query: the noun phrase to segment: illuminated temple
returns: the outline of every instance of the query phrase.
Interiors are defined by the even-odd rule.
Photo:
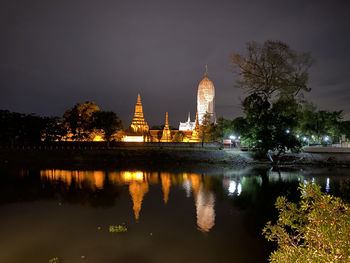
[[[197,111],[199,120],[199,125],[202,125],[205,116],[207,113],[208,121],[211,123],[215,122],[216,118],[215,113],[215,88],[212,81],[208,77],[208,70],[206,65],[206,70],[203,78],[200,82],[198,86],[197,95]],[[190,114],[189,114],[187,122],[180,122],[179,127],[179,131],[191,131],[195,129],[195,121],[191,122],[190,118]]]
[[[180,122],[179,129],[175,130],[171,129],[169,123],[169,115],[166,111],[164,128],[161,130],[151,130],[145,119],[140,93],[137,97],[133,118],[129,127],[127,130],[120,130],[111,135],[111,141],[122,142],[162,142],[160,143],[185,142],[196,143],[201,142],[201,127],[205,115],[209,117],[208,121],[211,123],[215,122],[215,89],[213,83],[208,78],[207,66],[206,71],[203,78],[198,86],[196,119],[192,122],[189,113],[187,122]],[[67,128],[68,133],[60,139],[54,139],[58,141],[105,141],[105,131],[102,129],[94,129],[86,134],[88,132],[81,128],[77,128],[73,130],[65,124],[65,128]],[[47,135],[43,132],[41,140],[45,142]],[[78,137],[76,133],[85,135]],[[96,106],[98,111],[100,109]]]
[[[126,142],[157,142],[170,143],[175,141],[180,142],[200,142],[200,135],[199,137],[200,129],[198,119],[198,114],[195,122],[194,129],[186,131],[181,131],[181,138],[178,134],[179,130],[170,130],[168,112],[166,112],[165,124],[163,130],[150,130],[148,125],[144,118],[143,109],[141,98],[140,94],[138,94],[136,103],[135,108],[134,116],[132,121],[127,131],[125,131],[121,141]],[[178,137],[181,139],[175,139]]]
[[[140,93],[138,94],[135,109],[134,116],[129,128],[124,134],[122,141],[125,142],[161,142],[165,143],[176,142],[193,142],[191,143],[201,142],[201,134],[200,127],[203,123],[205,116],[207,116],[210,123],[215,122],[215,89],[213,83],[208,77],[208,70],[206,65],[206,70],[203,78],[198,85],[197,98],[197,106],[196,119],[192,122],[190,118],[190,113],[189,113],[187,122],[180,122],[179,130],[171,130],[169,124],[169,119],[168,112],[166,112],[165,124],[163,130],[150,130],[144,116]]]
[[[140,94],[138,94],[137,98],[137,102],[136,102],[134,115],[133,119],[128,130],[125,134],[122,140],[126,142],[141,142],[150,141],[149,136],[149,127],[147,123],[144,118],[143,112],[143,108]]]

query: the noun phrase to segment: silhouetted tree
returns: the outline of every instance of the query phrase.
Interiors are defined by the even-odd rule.
[[[202,125],[200,125],[200,135],[202,144],[202,146],[204,142],[208,142],[213,141],[215,132],[214,125],[215,124],[211,123],[212,117],[209,113],[207,113],[203,116]]]
[[[92,131],[93,127],[92,123],[93,119],[92,117],[94,112],[96,112],[100,110],[98,106],[97,106],[95,102],[89,102],[89,101],[83,104],[77,104],[72,108],[66,111],[63,116],[66,124],[67,124],[70,130],[73,135],[72,139],[81,140],[88,139]]]
[[[248,91],[249,95],[242,102],[243,109],[246,115],[246,125],[243,131],[243,138],[251,150],[264,154],[270,150],[274,151],[278,150],[278,155],[286,150],[296,150],[300,149],[301,145],[300,141],[296,139],[295,131],[297,126],[298,116],[302,95],[302,91],[311,91],[307,86],[308,74],[308,70],[311,64],[311,59],[309,53],[298,53],[290,48],[285,43],[278,41],[267,41],[263,44],[259,44],[254,42],[247,43],[247,54],[244,56],[237,54],[232,55],[232,63],[239,69],[239,78],[237,82],[237,86]]]
[[[300,114],[298,130],[298,133],[308,137],[309,140],[314,143],[322,143],[325,136],[331,137],[333,141],[338,141],[341,134],[341,128],[342,124],[343,112],[341,111],[317,111],[317,108],[313,104],[307,103],[303,108]]]
[[[44,119],[38,116],[31,114],[28,115],[19,113],[12,112],[5,110],[0,110],[0,140],[1,144],[11,145],[25,143],[35,143],[40,142],[42,132],[45,126],[45,122]]]
[[[61,121],[59,117],[46,117],[45,119],[44,117],[45,125],[42,136],[45,142],[46,141],[60,141],[67,135],[68,131],[68,130],[65,124]]]
[[[93,128],[100,129],[104,131],[104,139],[108,142],[112,141],[111,140],[112,135],[118,131],[119,130],[123,129],[123,124],[122,122],[117,115],[117,114],[111,111],[95,111],[94,113],[93,111],[92,120],[93,118],[92,124]]]
[[[300,91],[311,91],[307,86],[308,74],[308,70],[311,64],[311,58],[309,53],[298,53],[290,48],[288,45],[280,41],[267,41],[262,44],[250,41],[247,45],[247,55],[232,54],[231,58],[233,65],[239,69],[239,77],[237,81],[237,86],[246,90],[251,94],[256,94],[266,99],[272,98],[276,96],[294,96],[298,95]]]
[[[350,121],[344,121],[342,123],[341,121],[340,127],[340,131],[342,135],[343,133],[346,137],[346,140],[349,140],[350,138]]]

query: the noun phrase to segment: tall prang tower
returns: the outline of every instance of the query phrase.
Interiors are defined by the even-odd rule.
[[[140,94],[138,94],[137,98],[137,102],[135,106],[135,111],[134,115],[130,128],[133,131],[131,132],[140,133],[146,133],[149,131],[149,127],[147,123],[144,119],[143,110]]]
[[[197,107],[199,124],[202,125],[205,114],[208,113],[209,115],[209,122],[214,123],[216,118],[215,113],[215,88],[213,84],[213,82],[208,79],[208,69],[206,64],[206,70],[204,76],[204,77],[201,81],[198,86],[197,101]]]

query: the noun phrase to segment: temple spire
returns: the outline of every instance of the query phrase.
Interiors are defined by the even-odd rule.
[[[205,72],[204,76],[207,77],[208,77],[208,66],[206,63],[205,68]]]
[[[190,123],[191,122],[190,117],[190,111],[188,114],[188,121],[186,122]]]
[[[168,117],[168,112],[166,112],[166,119],[165,126],[169,126]]]
[[[160,142],[171,142],[171,132],[169,127],[168,116],[168,112],[166,112],[166,119],[165,124]]]
[[[139,93],[137,97],[137,102],[135,106],[135,111],[133,119],[131,124],[130,127],[133,132],[140,133],[144,133],[149,131],[149,127],[147,123],[144,119],[143,111],[143,107],[141,101],[141,97]]]
[[[137,100],[137,104],[141,104],[141,98],[139,93],[138,92]]]
[[[195,126],[193,130],[191,135],[190,142],[200,142],[200,128],[198,116],[198,111],[197,109],[196,117]]]
[[[198,113],[198,109],[196,113],[195,127],[198,127],[199,129],[199,124]]]

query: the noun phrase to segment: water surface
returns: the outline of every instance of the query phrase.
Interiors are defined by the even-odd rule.
[[[322,185],[323,191],[349,199],[349,172],[345,170],[307,170],[274,171],[269,169],[252,167],[247,169],[192,172],[177,172],[130,170],[126,171],[78,170],[46,169],[39,170],[17,169],[1,169],[0,204],[0,241],[1,245],[0,262],[18,263],[29,262],[48,262],[50,258],[59,257],[61,262],[137,262],[267,262],[267,258],[273,247],[265,241],[261,234],[261,229],[267,221],[276,219],[276,212],[273,205],[278,195],[284,195],[294,202],[300,195],[297,189],[299,184],[309,181]],[[109,233],[109,225],[125,224],[129,230],[125,233]]]

